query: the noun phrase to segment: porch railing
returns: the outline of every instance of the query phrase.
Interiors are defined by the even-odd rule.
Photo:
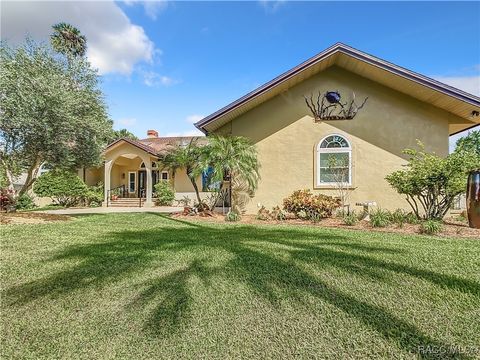
[[[106,206],[108,207],[112,198],[113,194],[114,196],[117,192],[121,194],[120,197],[124,198],[126,194],[126,187],[124,184],[108,190],[107,193],[107,201]]]
[[[143,188],[141,191],[140,189],[139,203],[139,207],[142,207],[142,200],[145,195],[145,191]]]

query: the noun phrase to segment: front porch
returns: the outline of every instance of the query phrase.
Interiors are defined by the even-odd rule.
[[[164,168],[157,153],[142,144],[133,141],[121,140],[109,147],[105,153],[104,174],[104,207],[155,207],[155,194],[154,185],[161,181],[168,181],[176,193],[172,206],[183,207],[188,201],[190,206],[198,202],[194,188],[187,174],[185,169],[179,169],[174,173],[169,169]],[[199,176],[196,180],[197,189],[204,189],[206,185],[203,177]],[[211,192],[200,192],[200,199],[206,199]]]

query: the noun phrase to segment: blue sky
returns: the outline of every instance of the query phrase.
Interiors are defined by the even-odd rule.
[[[147,129],[157,129],[161,135],[192,134],[195,130],[191,122],[218,109],[272,78],[337,42],[343,42],[354,47],[415,71],[450,83],[471,92],[480,93],[480,2],[303,2],[142,2],[130,0],[126,2],[55,3],[54,7],[42,6],[35,10],[33,5],[17,10],[18,19],[14,18],[16,3],[2,11],[2,17],[10,14],[11,25],[2,25],[2,30],[12,38],[27,30],[36,34],[49,34],[48,26],[58,18],[71,22],[87,35],[90,48],[88,56],[103,74],[103,86],[111,115],[117,128],[125,127],[142,138]],[[27,18],[30,10],[33,19]]]

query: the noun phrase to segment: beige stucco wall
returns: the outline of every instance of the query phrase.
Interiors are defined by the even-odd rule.
[[[400,169],[406,158],[402,150],[408,147],[415,147],[417,138],[426,145],[426,149],[443,156],[448,155],[448,122],[456,120],[454,115],[336,67],[332,67],[294,87],[233,120],[217,132],[249,137],[256,144],[261,167],[260,171],[261,179],[255,195],[246,208],[247,213],[256,213],[258,203],[268,208],[282,204],[282,199],[297,189],[312,189],[316,192],[333,195],[337,194],[333,188],[316,188],[316,146],[321,139],[331,134],[344,135],[352,144],[352,188],[350,204],[366,200],[376,201],[380,207],[389,209],[402,208],[409,209],[407,202],[391,188],[384,178],[388,174],[395,170]],[[368,96],[368,102],[353,120],[314,122],[305,104],[303,96],[328,90],[338,90],[347,101],[354,90],[359,101]]]
[[[193,192],[194,190],[193,186],[191,182],[186,173],[186,169],[178,169],[175,174],[174,185],[174,187],[176,192]],[[196,178],[196,183],[200,192],[202,189],[202,181],[201,177]]]

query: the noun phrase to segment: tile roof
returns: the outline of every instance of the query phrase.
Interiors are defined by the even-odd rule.
[[[121,141],[124,141],[141,149],[151,154],[156,156],[160,155],[165,152],[169,149],[176,146],[189,144],[188,143],[196,138],[198,144],[202,145],[207,143],[206,137],[202,136],[187,136],[183,137],[163,137],[147,138],[138,140],[134,140],[127,138],[121,138],[108,145],[105,150],[107,150],[113,146]]]

